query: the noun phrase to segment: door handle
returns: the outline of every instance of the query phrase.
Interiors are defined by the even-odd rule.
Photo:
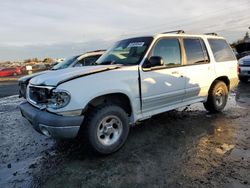
[[[173,71],[172,74],[181,74],[177,71]]]

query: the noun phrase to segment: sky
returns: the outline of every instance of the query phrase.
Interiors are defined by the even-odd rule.
[[[117,40],[130,37],[153,34],[171,30],[182,29],[189,33],[196,33],[215,32],[223,36],[230,42],[236,41],[237,39],[242,38],[249,29],[250,25],[250,0],[153,0],[51,0],[0,0],[0,61],[9,60],[22,60],[35,57],[41,58],[50,57],[56,58],[65,57],[81,53],[85,51],[108,48]]]

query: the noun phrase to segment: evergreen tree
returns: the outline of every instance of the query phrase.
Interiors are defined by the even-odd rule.
[[[243,39],[243,41],[246,41],[244,42],[249,41],[249,33],[247,31]]]

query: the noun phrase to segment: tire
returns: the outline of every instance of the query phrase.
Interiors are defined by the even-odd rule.
[[[204,104],[205,109],[210,112],[213,113],[217,113],[222,111],[226,105],[228,97],[228,89],[225,83],[221,81],[216,80],[212,85],[209,91],[207,100]]]
[[[249,77],[239,77],[239,80],[242,82],[247,83],[249,79]]]
[[[128,136],[129,132],[129,125],[128,116],[126,112],[120,107],[116,105],[112,104],[107,104],[95,109],[94,109],[89,113],[87,115],[86,125],[87,127],[87,140],[92,149],[96,152],[100,154],[110,154],[120,149],[124,144]]]

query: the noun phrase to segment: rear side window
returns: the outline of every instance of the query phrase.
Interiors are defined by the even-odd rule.
[[[230,61],[235,60],[235,57],[232,50],[226,41],[221,39],[208,39],[208,41],[211,47],[214,57],[216,61],[217,62]]]
[[[208,61],[208,55],[203,41],[199,39],[183,39],[183,41],[186,53],[187,63],[189,65],[194,64],[198,64],[207,63]]]

